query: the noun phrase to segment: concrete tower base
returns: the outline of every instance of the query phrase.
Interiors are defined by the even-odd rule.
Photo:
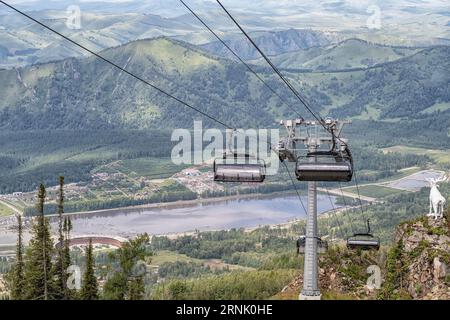
[[[308,295],[301,293],[299,296],[299,300],[321,300],[321,295],[319,291],[317,294],[310,295],[309,293]]]

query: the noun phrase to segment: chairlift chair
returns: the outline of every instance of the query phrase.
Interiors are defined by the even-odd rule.
[[[236,182],[240,183],[251,182],[256,182],[260,183],[265,180],[266,172],[266,165],[264,161],[260,159],[255,159],[247,154],[241,155],[232,152],[231,156],[225,153],[223,158],[215,159],[213,164],[214,176],[214,181],[221,182]],[[252,160],[256,163],[251,163]]]
[[[347,239],[347,248],[349,249],[372,250],[379,250],[380,246],[380,238],[373,235],[370,231],[370,222],[368,218],[367,223],[367,232],[365,233],[356,233],[352,236],[348,238]]]
[[[300,236],[296,243],[297,249],[297,254],[303,254],[305,253],[306,237],[307,236],[303,235],[301,236]],[[322,238],[317,238],[318,244],[317,249],[319,254],[321,254],[326,253],[326,252],[328,249],[328,242],[325,240],[320,239]]]
[[[348,182],[352,180],[353,172],[353,162],[352,157],[347,147],[346,147],[344,151],[326,151],[310,152],[304,157],[300,157],[297,159],[296,172],[295,170],[296,176],[299,181],[325,181],[344,182]]]

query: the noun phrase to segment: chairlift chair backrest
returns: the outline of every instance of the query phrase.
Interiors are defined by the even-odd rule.
[[[379,237],[375,237],[374,235],[370,233],[370,221],[371,220],[367,219],[367,232],[365,233],[356,233],[352,236],[348,238],[347,239],[347,248],[350,249],[371,250],[376,249],[374,250],[379,250],[380,246],[380,239]]]
[[[307,236],[300,236],[296,243],[297,249],[297,254],[303,254],[305,253],[306,237]],[[317,248],[319,254],[321,254],[326,253],[326,252],[328,249],[328,242],[325,240],[320,239],[322,238],[317,238],[318,245]]]
[[[235,153],[230,156],[225,154],[222,159],[215,159],[213,167],[214,173],[214,181],[221,182],[257,182],[261,183],[265,180],[266,172],[266,166],[264,160],[254,159],[247,154],[241,155]]]
[[[353,171],[353,162],[351,157],[352,156],[346,153],[326,151],[309,153],[304,157],[299,157],[297,161],[296,170],[296,176],[299,181],[324,181],[347,182],[352,181]]]
[[[372,236],[374,235],[360,234],[356,234],[353,236],[348,238],[347,241],[347,248],[351,249],[370,250],[379,250],[380,246],[380,239],[377,237]]]

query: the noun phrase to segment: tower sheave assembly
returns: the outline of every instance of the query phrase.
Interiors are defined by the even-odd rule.
[[[306,234],[298,245],[304,244],[304,267],[303,289],[298,297],[302,300],[319,300],[321,296],[318,284],[318,253],[319,245],[323,243],[318,237],[317,228],[317,182],[324,181],[347,182],[352,180],[353,172],[353,159],[346,140],[340,137],[343,125],[349,123],[329,119],[317,121],[306,121],[302,119],[281,121],[281,125],[285,125],[288,135],[279,142],[278,153],[281,161],[286,160],[297,163],[295,171],[298,181],[308,181],[308,206],[306,230]]]

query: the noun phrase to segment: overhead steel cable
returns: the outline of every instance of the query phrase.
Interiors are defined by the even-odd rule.
[[[255,48],[274,71],[287,86],[291,91],[312,115],[327,132],[330,132],[333,138],[339,140],[343,145],[347,146],[347,143],[335,135],[334,131],[326,126],[324,119],[319,115],[321,114],[316,115],[316,114],[305,99],[301,95],[285,77],[266,55],[249,35],[242,27],[239,23],[233,16],[224,6],[219,0],[216,1],[228,16]],[[361,204],[361,208],[363,211],[362,204],[359,192],[359,188],[358,183],[356,178],[355,183],[358,190],[358,199]]]
[[[255,72],[251,66],[242,59],[222,38],[213,30],[208,25],[199,15],[195,13],[193,9],[184,1],[180,0],[180,1],[204,27],[212,33],[224,46],[226,48],[243,64],[272,92],[287,106],[299,116],[303,119],[299,112],[292,107],[273,89]],[[282,161],[283,165],[284,165],[294,187],[298,197],[304,210],[307,214],[307,212],[294,181],[285,162]],[[261,54],[272,67],[276,69],[276,68],[268,59],[262,51],[257,48]],[[331,200],[329,193],[327,189],[328,196],[331,204],[333,208],[333,212],[335,213],[335,218],[337,221],[336,209],[333,204]],[[340,232],[343,237],[343,232],[340,226],[338,227]],[[256,46],[250,38],[249,40]],[[245,35],[245,30],[241,29],[244,33]],[[322,117],[319,121],[323,121]],[[303,101],[304,104],[308,102]],[[308,108],[310,106],[304,105]],[[332,132],[333,136],[335,134]],[[340,225],[339,220],[338,223]],[[290,85],[290,83],[287,84]]]
[[[333,131],[325,125],[325,121],[318,113],[316,114],[310,105],[307,101],[295,88],[288,80],[279,70],[259,47],[256,43],[233,16],[224,6],[219,0],[215,0],[221,7],[228,16],[245,36],[270,66],[273,70],[287,86],[290,90],[325,130],[332,134],[333,138],[339,140],[343,145],[347,146],[347,143],[335,135]]]
[[[355,173],[354,178],[355,176],[355,184],[357,191],[360,207],[362,215],[365,220],[370,220],[367,218],[367,214],[363,206],[363,205],[360,194],[360,190],[357,177]]]
[[[304,98],[301,95],[285,77],[266,55],[249,35],[241,26],[237,20],[231,14],[222,4],[219,0],[215,0],[222,8],[228,16],[240,30],[251,43],[264,59],[271,67],[274,71],[280,78],[288,87],[291,91],[297,98],[313,116],[314,118],[324,126],[324,128],[328,130],[322,123],[324,121],[320,115],[316,115],[315,113]]]
[[[344,194],[341,182],[339,182],[339,186],[343,200],[344,204],[344,207],[348,207],[347,200],[346,201],[346,196]],[[346,214],[346,210],[344,210],[343,213],[344,216],[347,216],[350,223],[350,227],[353,234],[355,233],[353,225],[353,222],[350,216]]]
[[[32,21],[38,24],[44,28],[52,32],[73,44],[116,68],[132,77],[156,90],[170,98],[187,107],[199,113],[204,116],[228,129],[234,130],[234,127],[231,126],[201,110],[173,95],[165,90],[160,88],[146,80],[138,76],[108,59],[102,55],[93,51],[85,46],[75,41],[54,29],[40,21],[11,5],[2,0],[0,0],[0,4],[1,3],[18,13]],[[272,145],[268,143],[272,150],[273,150]]]
[[[257,72],[236,53],[217,33],[213,30],[185,1],[181,0],[180,1],[204,27],[216,37],[217,40],[223,44],[225,48],[226,48],[251,72],[273,93],[287,106],[294,112],[303,120],[303,117],[295,108],[291,106],[270,86],[263,80],[261,76],[257,74]],[[296,192],[298,198],[305,213],[308,213],[302,199],[294,180],[291,175],[289,169],[284,161],[281,161],[285,168],[288,174],[292,184]],[[268,144],[269,145],[273,151],[272,145]]]
[[[146,80],[138,76],[108,59],[101,54],[97,53],[73,40],[61,33],[43,23],[22,11],[7,3],[2,0],[0,0],[0,4],[1,3],[25,17],[33,21],[48,30],[54,33],[68,41],[78,47],[86,51],[100,59],[125,73],[143,83],[149,86],[170,98],[187,107],[199,113],[213,121],[229,129],[232,129],[232,127],[217,119],[207,113],[176,97],[170,93],[160,88]]]
[[[342,229],[342,226],[339,220],[337,212],[337,208],[336,208],[332,199],[329,191],[328,188],[325,188],[330,204],[332,208],[332,215],[334,216],[336,223],[337,221],[337,226],[343,240],[345,237],[344,233]]]
[[[2,0],[0,0],[0,4],[1,3],[18,13],[43,27],[59,36],[68,41],[74,45],[86,51],[110,65],[125,73],[139,81],[145,84],[183,105],[197,112],[215,122],[218,123],[228,129],[234,129],[233,127],[221,121],[205,112],[178,98],[163,89],[160,88],[146,80],[138,76],[108,59],[100,54],[95,52],[73,40],[61,33],[43,23],[22,11],[7,3]],[[302,200],[294,180],[291,175],[286,165],[283,161],[283,163],[287,170],[289,177],[304,211],[307,213],[307,211]],[[271,148],[271,152],[272,151],[276,153],[271,144],[267,142]]]
[[[364,210],[362,201],[360,195],[360,191],[358,181],[356,174],[357,173],[354,173],[355,183],[356,188],[359,201],[361,212],[364,216]]]
[[[303,119],[303,117],[298,111],[282,98],[280,94],[275,91],[254,69],[237,54],[216,32],[210,27],[208,25],[199,15],[195,13],[185,1],[181,0],[180,1],[199,21],[203,26],[217,38],[219,42],[221,42],[224,46],[226,48],[252,73],[275,95],[279,98],[281,102],[287,106],[301,118]]]
[[[118,69],[141,82],[153,88],[163,94],[185,106],[199,113],[213,121],[220,124],[228,129],[234,129],[234,128],[223,122],[217,119],[203,111],[174,96],[166,91],[160,88],[120,66],[101,55],[80,44],[61,33],[43,23],[22,11],[7,3],[2,0],[0,0],[0,4],[1,3],[18,13],[36,23],[66,40],[78,47],[90,53],[96,57]],[[291,176],[291,181],[296,191],[303,208],[305,208],[296,186]],[[271,151],[276,153],[271,144],[267,142],[269,144]]]
[[[302,200],[296,184],[295,185],[295,181],[292,176],[286,163],[285,162],[280,160],[280,161],[284,166],[287,172],[292,184],[293,185],[296,192],[298,198],[305,213],[306,214],[308,214],[308,212]]]

